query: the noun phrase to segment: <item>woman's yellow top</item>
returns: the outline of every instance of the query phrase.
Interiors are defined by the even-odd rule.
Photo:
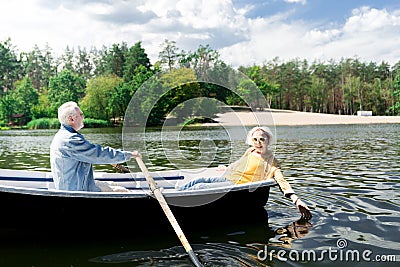
[[[283,193],[286,195],[294,192],[290,185],[284,178],[278,162],[270,151],[265,157],[257,156],[252,153],[255,150],[251,148],[246,151],[246,152],[239,160],[229,166],[227,172],[224,176],[231,181],[236,184],[240,184],[244,183],[260,181],[270,179],[275,179]]]

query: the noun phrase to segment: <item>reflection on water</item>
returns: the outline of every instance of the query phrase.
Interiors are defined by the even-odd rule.
[[[273,230],[269,228],[264,224],[252,224],[244,226],[240,226],[240,231],[236,228],[227,226],[225,229],[212,229],[208,230],[207,234],[201,237],[203,241],[208,241],[201,244],[196,244],[192,247],[201,262],[205,263],[205,266],[271,266],[274,256],[268,256],[264,255],[265,247],[272,244],[276,248],[281,248],[290,249],[292,241],[306,236],[312,226],[308,221],[298,220],[284,227]],[[154,251],[155,250],[139,251],[129,251],[97,257],[90,260],[91,262],[102,263],[130,263],[134,262],[143,266],[151,266],[156,262],[158,266],[187,266],[181,264],[186,264],[190,266],[190,262],[182,246]],[[266,239],[271,241],[265,244]]]
[[[377,255],[400,255],[400,124],[387,125],[365,125],[277,127],[276,157],[280,160],[285,175],[299,195],[312,209],[313,217],[310,223],[298,222],[299,213],[289,200],[284,199],[277,188],[272,189],[266,208],[270,217],[267,223],[258,225],[242,225],[215,230],[212,226],[212,219],[204,218],[210,226],[200,230],[192,230],[186,234],[199,257],[210,266],[303,266],[338,265],[353,266],[355,262],[334,260],[325,257],[319,261],[304,262],[292,260],[282,261],[274,254],[272,259],[260,260],[257,254],[267,246],[268,250],[302,251],[312,250],[318,253],[328,249],[338,249],[338,240],[347,242],[346,250],[372,251],[371,259]],[[50,253],[58,256],[56,262],[77,266],[97,266],[112,262],[119,266],[190,266],[190,262],[181,247],[176,237],[148,238],[145,244],[133,238],[125,239],[121,233],[119,241],[98,244],[94,248],[90,241],[79,240],[80,246],[60,249],[49,244],[12,246],[1,250],[1,259],[10,266],[23,260],[16,255],[29,250],[23,262],[34,266],[50,266],[51,261],[35,256]],[[189,128],[180,132],[171,128],[169,132],[163,133],[162,138],[158,128],[145,133],[149,170],[171,169],[179,167],[188,167],[192,168],[227,164],[241,155],[246,148],[243,135],[227,133],[223,128]],[[48,148],[55,131],[0,131],[0,168],[49,170]],[[85,129],[84,133],[90,141],[116,147],[122,147],[120,129]],[[360,266],[399,266],[395,263],[384,263],[359,261]],[[112,168],[107,165],[98,165],[96,170],[113,172]]]

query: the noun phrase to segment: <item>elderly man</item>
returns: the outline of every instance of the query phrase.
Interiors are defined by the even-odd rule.
[[[79,191],[100,191],[109,190],[100,188],[100,184],[96,184],[94,180],[92,164],[113,164],[125,162],[132,158],[141,156],[138,151],[130,152],[93,144],[86,140],[84,136],[78,132],[84,126],[83,122],[84,116],[81,110],[75,102],[67,102],[60,106],[58,110],[58,118],[61,124],[61,128],[55,135],[50,147],[50,159],[51,167],[55,188],[60,190]]]

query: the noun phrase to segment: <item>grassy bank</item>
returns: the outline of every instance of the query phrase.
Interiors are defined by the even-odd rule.
[[[36,119],[31,121],[27,124],[27,128],[30,129],[58,129],[60,126],[58,119],[54,118],[39,118],[41,119]],[[104,120],[85,118],[84,120],[85,128],[96,128],[111,127],[112,123],[108,121]]]

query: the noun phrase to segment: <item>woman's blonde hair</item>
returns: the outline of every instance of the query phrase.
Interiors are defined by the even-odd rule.
[[[253,135],[256,131],[260,131],[264,133],[267,137],[268,141],[267,142],[268,145],[271,145],[273,142],[273,135],[271,131],[268,127],[264,127],[259,126],[252,128],[248,133],[246,140],[246,144],[251,145],[253,145],[252,137]]]

